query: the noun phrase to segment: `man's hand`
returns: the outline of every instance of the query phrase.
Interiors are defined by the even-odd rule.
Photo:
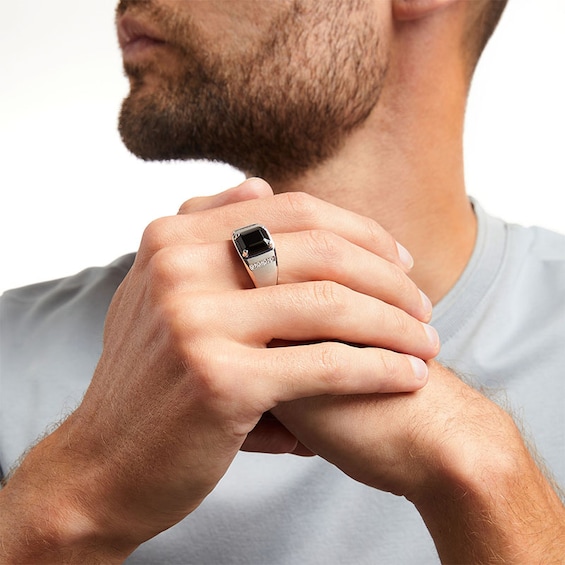
[[[404,496],[414,503],[429,528],[443,563],[563,563],[565,558],[565,508],[531,457],[517,428],[509,415],[477,391],[464,383],[447,369],[432,361],[427,387],[410,394],[322,397],[303,399],[277,406],[272,412],[307,448],[332,462],[353,478],[375,488]]]
[[[146,229],[134,266],[116,293],[107,316],[102,357],[82,404],[57,430],[32,450],[2,493],[4,504],[19,520],[4,541],[4,551],[26,539],[28,550],[35,531],[42,536],[44,559],[58,559],[61,546],[72,556],[84,551],[105,561],[124,559],[137,545],[181,520],[197,506],[217,484],[244,443],[246,448],[265,449],[262,415],[283,403],[310,396],[413,392],[426,384],[427,369],[423,360],[436,356],[439,346],[437,335],[425,322],[430,319],[431,305],[404,273],[409,265],[404,251],[375,222],[302,194],[272,195],[264,182],[254,180],[218,197],[187,202],[179,216],[157,220]],[[280,265],[278,286],[254,289],[230,241],[232,229],[255,222],[264,223],[274,235]],[[302,452],[296,438],[281,426],[275,426],[268,450]],[[277,340],[298,345],[267,347]]]

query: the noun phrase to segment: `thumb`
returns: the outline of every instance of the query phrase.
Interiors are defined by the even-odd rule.
[[[253,176],[237,186],[215,195],[209,196],[195,197],[188,200],[180,207],[178,214],[183,215],[219,207],[234,203],[273,196],[273,192],[269,184],[262,179]]]
[[[303,456],[312,456],[315,454],[301,444],[280,422],[269,413],[264,414],[256,426],[248,435],[245,441],[241,447],[241,451],[256,452],[275,454],[288,453]]]

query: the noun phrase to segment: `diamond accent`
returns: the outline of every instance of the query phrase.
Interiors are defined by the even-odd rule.
[[[268,257],[256,262],[252,263],[248,265],[250,270],[253,271],[260,268],[268,265],[272,263],[276,262],[276,257],[272,256],[273,257]]]

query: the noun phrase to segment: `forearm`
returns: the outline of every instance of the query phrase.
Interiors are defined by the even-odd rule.
[[[503,417],[504,423],[499,430],[500,443],[495,442],[490,446],[485,445],[479,458],[475,447],[470,447],[475,453],[469,458],[466,453],[451,470],[440,473],[441,479],[427,494],[414,501],[433,537],[442,563],[565,563],[565,509],[558,496],[529,453],[510,417]]]
[[[0,493],[0,564],[38,563],[121,563],[131,550],[115,547],[113,543],[101,536],[95,524],[86,513],[80,511],[79,490],[73,486],[80,471],[68,474],[64,470],[68,465],[60,451],[53,446],[52,438],[46,438],[32,450],[9,479]]]

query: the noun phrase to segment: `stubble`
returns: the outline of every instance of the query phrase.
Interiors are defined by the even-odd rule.
[[[145,160],[206,159],[226,162],[245,172],[275,181],[288,179],[322,163],[338,150],[349,133],[364,122],[377,103],[385,77],[387,59],[381,48],[377,31],[364,1],[329,0],[324,3],[296,0],[245,53],[216,53],[201,40],[199,30],[188,15],[166,12],[150,0],[129,0],[121,4],[141,5],[167,34],[178,54],[179,67],[175,73],[161,72],[154,64],[151,68],[125,66],[132,86],[120,112],[119,129],[124,143],[135,154]],[[159,86],[148,89],[145,84],[149,71]]]

